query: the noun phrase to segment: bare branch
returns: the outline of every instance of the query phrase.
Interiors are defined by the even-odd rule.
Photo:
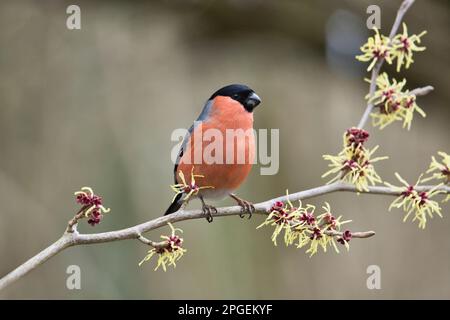
[[[375,235],[375,232],[373,231],[367,231],[363,232],[352,232],[352,238],[367,238],[371,237]],[[330,235],[328,236],[342,237],[343,233],[344,232],[333,231],[335,230],[331,230],[329,231],[325,231],[325,234]]]
[[[143,243],[156,249],[163,248],[167,247],[168,243],[167,241],[155,242],[141,235],[140,234],[137,238],[139,241]]]
[[[71,246],[109,242],[131,239],[137,239],[146,244],[158,246],[159,243],[155,243],[141,236],[144,233],[159,228],[171,223],[194,219],[202,219],[205,217],[202,210],[181,210],[173,214],[163,216],[129,228],[108,232],[93,234],[80,234],[75,231],[71,233],[66,232],[60,239],[26,262],[5,276],[0,281],[0,290],[21,278],[41,264],[65,249]],[[294,201],[307,199],[339,191],[354,192],[359,192],[354,186],[340,182],[318,187],[298,192],[287,196],[283,196],[255,204],[256,213],[266,215],[275,201]],[[398,196],[400,193],[392,191],[389,187],[373,186],[367,191],[363,191],[359,193]],[[218,208],[218,212],[213,216],[232,216],[241,214],[241,206],[228,207]],[[375,234],[372,230],[365,232],[352,232],[352,236],[356,238],[366,238]],[[435,186],[419,186],[414,188],[419,191],[428,191]],[[448,194],[450,194],[450,186],[443,186],[438,189],[444,190]]]
[[[402,21],[405,14],[414,2],[416,0],[404,0],[400,6],[397,13],[395,20],[390,33],[389,36],[390,39],[393,39],[397,32],[400,26]]]
[[[416,96],[423,96],[428,94],[435,89],[434,88],[434,87],[428,85],[428,86],[423,87],[419,88],[417,88],[409,92],[410,94],[414,94]]]
[[[76,231],[76,226],[79,220],[81,220],[85,215],[86,210],[90,207],[88,206],[83,206],[71,220],[69,220],[66,230],[67,233],[72,233]]]

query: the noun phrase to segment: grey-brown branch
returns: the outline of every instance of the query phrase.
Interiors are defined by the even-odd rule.
[[[5,276],[0,281],[0,290],[24,276],[29,272],[60,252],[69,247],[73,246],[93,244],[117,241],[129,239],[135,239],[152,246],[159,244],[144,238],[142,234],[162,227],[168,224],[193,219],[204,219],[204,214],[202,210],[181,210],[173,214],[163,216],[129,228],[108,232],[92,234],[81,234],[74,230],[74,232],[65,232],[61,238]],[[341,182],[337,182],[332,184],[318,187],[302,191],[286,196],[282,196],[255,204],[256,213],[266,215],[275,201],[294,201],[303,200],[335,192],[358,192],[355,186]],[[392,191],[389,187],[375,186],[371,186],[368,191],[362,191],[361,193],[377,195],[382,195],[399,196],[400,193]],[[228,207],[219,208],[215,217],[228,216],[233,216],[241,214],[241,206],[232,206]],[[374,231],[367,231],[363,232],[352,232],[352,238],[366,238],[374,235]],[[421,186],[414,188],[419,191],[427,191],[435,186]],[[450,186],[443,186],[439,188],[449,194],[450,192]]]

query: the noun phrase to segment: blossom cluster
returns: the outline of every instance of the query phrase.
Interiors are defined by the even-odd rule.
[[[374,28],[375,35],[373,37],[369,37],[368,40],[360,49],[363,54],[356,56],[356,59],[363,62],[370,62],[367,71],[369,71],[374,67],[376,63],[383,59],[390,64],[392,63],[392,49],[389,44],[390,44],[390,39],[385,36],[380,34],[377,28]]]
[[[191,173],[190,182],[188,183],[182,171],[180,171],[178,175],[179,175],[181,181],[182,182],[174,185],[171,185],[171,189],[175,192],[172,202],[175,201],[176,197],[181,194],[184,194],[184,202],[187,203],[191,197],[197,195],[201,189],[215,188],[212,186],[199,186],[196,182],[196,178],[204,178],[204,175],[194,174],[194,166],[192,166]]]
[[[379,109],[371,113],[372,121],[373,125],[382,129],[396,121],[403,121],[403,128],[410,129],[415,112],[419,113],[422,117],[426,116],[425,112],[416,104],[416,96],[407,90],[403,90],[406,83],[405,79],[399,82],[395,79],[390,80],[387,73],[383,73],[376,78],[377,89],[373,95],[367,95],[366,99],[376,107]]]
[[[368,71],[372,70],[376,63],[384,59],[388,64],[392,64],[395,59],[397,59],[396,70],[399,71],[404,64],[406,69],[414,62],[413,57],[414,52],[424,51],[427,48],[418,46],[421,41],[421,37],[425,35],[426,30],[419,34],[408,35],[407,25],[403,22],[403,32],[394,36],[392,39],[379,33],[378,29],[374,28],[375,35],[373,37],[369,37],[368,40],[360,49],[363,54],[356,56],[357,60],[370,63],[367,69]]]
[[[283,239],[286,246],[294,245],[298,248],[309,247],[305,252],[311,256],[317,253],[320,247],[325,253],[328,247],[332,247],[339,253],[336,241],[349,249],[349,242],[353,236],[349,230],[340,233],[341,226],[351,221],[341,221],[342,217],[335,217],[331,212],[328,202],[321,208],[325,211],[319,215],[315,216],[315,206],[309,204],[303,207],[301,201],[296,208],[288,199],[287,203],[279,201],[275,202],[270,209],[269,215],[263,223],[257,227],[270,226],[275,227],[271,238],[274,244],[277,245],[277,239],[280,234],[284,232]]]
[[[382,181],[381,179],[374,169],[373,163],[382,160],[387,159],[387,157],[381,157],[371,158],[378,148],[378,146],[374,147],[372,150],[366,149],[364,145],[367,141],[369,137],[369,133],[363,129],[355,128],[350,128],[343,134],[343,150],[337,155],[324,155],[323,158],[331,162],[328,166],[332,168],[321,176],[323,177],[334,174],[335,176],[328,183],[340,180],[355,185],[359,191],[367,191],[368,189],[369,183],[373,185]]]
[[[427,181],[434,179],[441,180],[446,184],[450,184],[450,155],[444,152],[439,151],[438,155],[442,157],[442,162],[437,161],[435,157],[433,155],[432,157],[432,161],[426,173],[428,174],[430,173],[434,173],[429,178],[423,179],[424,182]]]
[[[76,202],[83,206],[80,212],[84,212],[84,216],[88,218],[88,222],[92,227],[100,223],[103,217],[103,213],[109,213],[110,209],[105,208],[102,203],[102,198],[93,192],[92,188],[88,187],[82,187],[81,190],[74,193],[76,197]]]
[[[144,263],[152,258],[153,256],[158,255],[157,266],[156,264],[155,271],[161,266],[165,272],[167,270],[167,266],[171,266],[176,267],[176,262],[183,256],[186,251],[182,246],[183,242],[183,238],[182,238],[175,233],[178,231],[182,233],[183,231],[178,228],[174,228],[172,224],[168,222],[168,224],[171,229],[171,235],[167,236],[160,236],[164,240],[162,243],[158,243],[150,250],[144,258],[139,264],[140,267]]]
[[[444,193],[444,191],[438,189],[442,186],[442,184],[438,184],[428,191],[419,191],[417,187],[423,181],[421,175],[413,186],[406,181],[396,172],[396,178],[404,185],[400,187],[388,183],[384,183],[390,187],[392,191],[399,193],[399,196],[390,204],[389,211],[393,208],[402,208],[405,213],[403,221],[407,221],[410,216],[413,215],[412,221],[418,221],[418,228],[425,229],[428,218],[433,218],[434,214],[436,214],[442,218],[441,209],[438,202],[431,199],[436,195],[440,193]]]
[[[392,46],[393,56],[397,57],[397,62],[396,69],[398,73],[404,63],[406,70],[414,62],[413,57],[413,53],[414,51],[418,52],[423,51],[427,48],[423,47],[420,47],[416,44],[420,44],[422,35],[423,36],[428,32],[424,31],[418,35],[414,34],[412,35],[408,35],[407,25],[403,22],[403,32],[395,36],[392,41]]]
[[[442,157],[441,162],[437,161],[433,155],[432,157],[432,161],[429,168],[426,172],[428,174],[432,173],[431,177],[421,180],[424,182],[432,180],[438,180],[445,184],[450,185],[450,155],[441,151],[437,154]],[[450,200],[450,195],[448,195],[443,202],[446,202]]]

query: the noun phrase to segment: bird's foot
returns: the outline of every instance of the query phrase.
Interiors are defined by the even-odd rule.
[[[242,209],[241,208],[241,212],[239,215],[242,219],[245,215],[245,213],[248,213],[248,218],[249,220],[252,216],[252,215],[256,210],[253,204],[253,203],[250,202],[246,200],[242,199],[237,196],[233,194],[230,194],[230,195],[237,203]]]
[[[212,213],[216,214],[218,212],[216,207],[203,203],[202,209],[204,214],[205,214],[206,218],[206,219],[210,224],[213,220],[213,218]]]

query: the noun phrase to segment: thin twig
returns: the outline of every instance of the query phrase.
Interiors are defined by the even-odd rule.
[[[72,233],[76,231],[76,226],[79,220],[81,220],[85,215],[86,210],[90,207],[86,205],[87,206],[83,206],[68,223],[66,230],[67,233]]]
[[[375,235],[375,232],[373,231],[366,231],[364,232],[352,232],[351,235],[352,238],[367,238],[371,237]],[[343,233],[343,232],[336,231],[332,230],[328,230],[328,231],[323,232],[329,236],[342,237]]]
[[[138,235],[137,239],[141,242],[156,249],[164,248],[168,246],[168,241],[155,242],[147,238],[140,234],[141,235]]]
[[[435,89],[434,88],[434,87],[429,85],[424,87],[414,89],[409,92],[409,94],[412,94],[416,96],[423,96],[428,94]]]

